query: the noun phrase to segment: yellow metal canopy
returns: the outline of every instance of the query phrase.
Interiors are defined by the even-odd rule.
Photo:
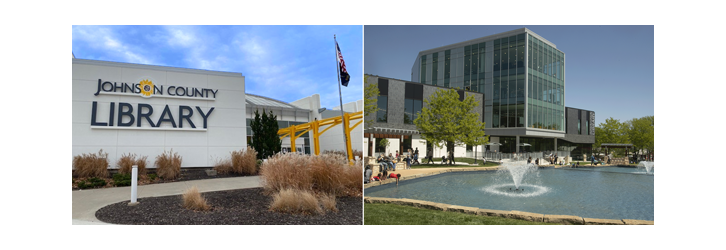
[[[291,151],[296,152],[295,142],[298,137],[307,132],[312,131],[313,137],[314,155],[320,155],[319,136],[334,126],[343,123],[346,139],[346,150],[349,160],[352,161],[353,159],[351,144],[350,133],[352,130],[363,122],[363,111],[353,113],[346,113],[342,116],[333,117],[298,125],[292,125],[286,128],[280,129],[279,128],[278,135],[280,135],[280,140],[290,135],[291,139]],[[360,120],[352,126],[350,126],[350,121]],[[321,131],[319,130],[325,128]]]

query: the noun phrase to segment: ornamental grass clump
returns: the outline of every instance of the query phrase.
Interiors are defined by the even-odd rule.
[[[179,177],[181,172],[181,167],[182,157],[178,155],[178,153],[173,152],[173,150],[168,151],[170,152],[165,152],[158,156],[156,158],[155,164],[156,168],[156,172],[159,177],[163,179],[175,179]]]
[[[362,181],[364,177],[364,170],[362,161],[357,161],[353,164],[346,164],[341,166],[340,169],[341,169],[338,177],[340,180],[342,186],[337,193],[338,195],[349,196],[362,196],[363,185]]]
[[[295,189],[305,191],[311,191],[313,186],[313,182],[309,166],[310,156],[292,153],[290,154],[277,154],[269,158],[262,166],[260,172],[261,181],[264,188],[267,193],[270,194],[278,192],[284,189]]]
[[[326,150],[321,153],[323,154],[337,154],[342,156],[347,157],[347,153],[345,151],[337,150]],[[363,151],[353,150],[352,155],[353,153],[353,157],[354,161],[356,156],[359,158],[357,159],[363,159]]]
[[[245,151],[240,150],[231,152],[232,171],[238,174],[247,175],[253,175],[257,174],[257,158],[256,160],[257,152],[252,148],[248,146]]]
[[[229,158],[225,159],[217,159],[215,164],[214,166],[214,170],[217,171],[218,174],[227,174],[231,172],[232,172],[232,163],[231,159],[227,159]]]
[[[102,149],[98,153],[90,154],[86,154],[78,155],[73,157],[73,163],[72,163],[75,175],[80,178],[95,177],[104,178],[108,177],[108,153],[104,153]]]
[[[206,199],[201,196],[201,194],[196,186],[193,186],[185,191],[182,195],[183,205],[184,208],[197,211],[206,211],[211,209],[211,206],[207,203]]]
[[[336,206],[336,200],[335,195],[334,195],[325,194],[321,195],[319,199],[322,206],[322,207],[326,209],[334,212],[338,212],[338,210]]]
[[[311,190],[317,193],[326,193],[341,196],[358,196],[362,194],[362,183],[363,173],[362,162],[358,161],[353,164],[349,164],[345,157],[339,154],[323,154],[319,156],[313,156],[298,154],[278,154],[268,159],[262,166],[260,174],[263,186],[268,193],[274,193],[286,188],[304,190]]]
[[[119,173],[124,174],[131,174],[133,165],[138,165],[138,175],[144,175],[147,173],[146,164],[147,160],[147,156],[137,158],[136,154],[132,154],[128,153],[130,154],[125,154],[116,162],[119,167]]]
[[[341,195],[344,188],[343,185],[341,171],[347,162],[347,159],[343,156],[339,154],[323,154],[319,156],[314,156],[310,158],[309,169],[313,184],[313,189],[319,192],[328,193],[336,195]]]
[[[286,213],[299,213],[313,215],[324,213],[318,202],[313,192],[307,190],[291,189],[286,188],[273,195],[273,200],[269,210]]]

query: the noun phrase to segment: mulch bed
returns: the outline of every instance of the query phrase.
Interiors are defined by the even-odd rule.
[[[272,201],[272,197],[263,194],[263,188],[253,188],[249,189],[242,189],[202,193],[202,195],[213,208],[209,211],[193,211],[183,208],[181,195],[158,197],[140,198],[137,206],[128,206],[128,201],[116,203],[102,208],[95,213],[96,217],[100,220],[108,223],[119,224],[146,225],[362,225],[363,202],[362,197],[336,197],[338,212],[327,211],[321,215],[289,214],[269,211],[269,206]]]
[[[242,175],[233,173],[223,174],[218,173],[217,175],[213,176],[208,176],[205,170],[210,168],[199,168],[197,169],[182,169],[179,178],[171,180],[166,180],[159,178],[154,179],[153,181],[148,178],[148,175],[140,176],[140,181],[139,179],[138,185],[143,185],[184,181],[196,180],[211,179],[224,178],[246,176]],[[99,178],[106,181],[107,185],[103,187],[97,187],[100,188],[105,188],[114,187],[112,177],[106,178]],[[78,186],[78,181],[89,179],[87,178],[73,178],[74,180],[72,187],[72,191],[79,190]],[[149,170],[149,174],[154,172]],[[109,176],[113,176],[112,172]]]

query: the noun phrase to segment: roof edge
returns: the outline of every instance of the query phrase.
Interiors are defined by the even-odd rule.
[[[72,63],[103,66],[120,67],[132,68],[139,69],[150,69],[154,70],[167,71],[187,73],[206,74],[211,75],[226,76],[235,77],[245,77],[240,73],[197,69],[183,68],[177,67],[165,66],[142,64],[130,63],[107,61],[84,59],[73,58]]]

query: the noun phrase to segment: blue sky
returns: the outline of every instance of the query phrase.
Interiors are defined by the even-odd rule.
[[[321,97],[321,106],[330,108],[340,105],[337,83],[336,59],[333,35],[336,35],[351,79],[349,85],[341,90],[344,104],[362,99],[362,26],[72,26],[72,50],[76,58],[188,68],[242,73],[245,78],[247,93],[265,96],[287,102],[291,102],[318,93]]]
[[[645,116],[654,116],[654,26],[540,26],[534,25],[512,26],[374,26],[366,25],[364,29],[365,35],[365,73],[410,81],[411,69],[419,51],[430,49],[525,27],[555,44],[566,56],[566,93],[565,98],[566,106],[595,111],[598,125],[610,117],[624,121]]]

